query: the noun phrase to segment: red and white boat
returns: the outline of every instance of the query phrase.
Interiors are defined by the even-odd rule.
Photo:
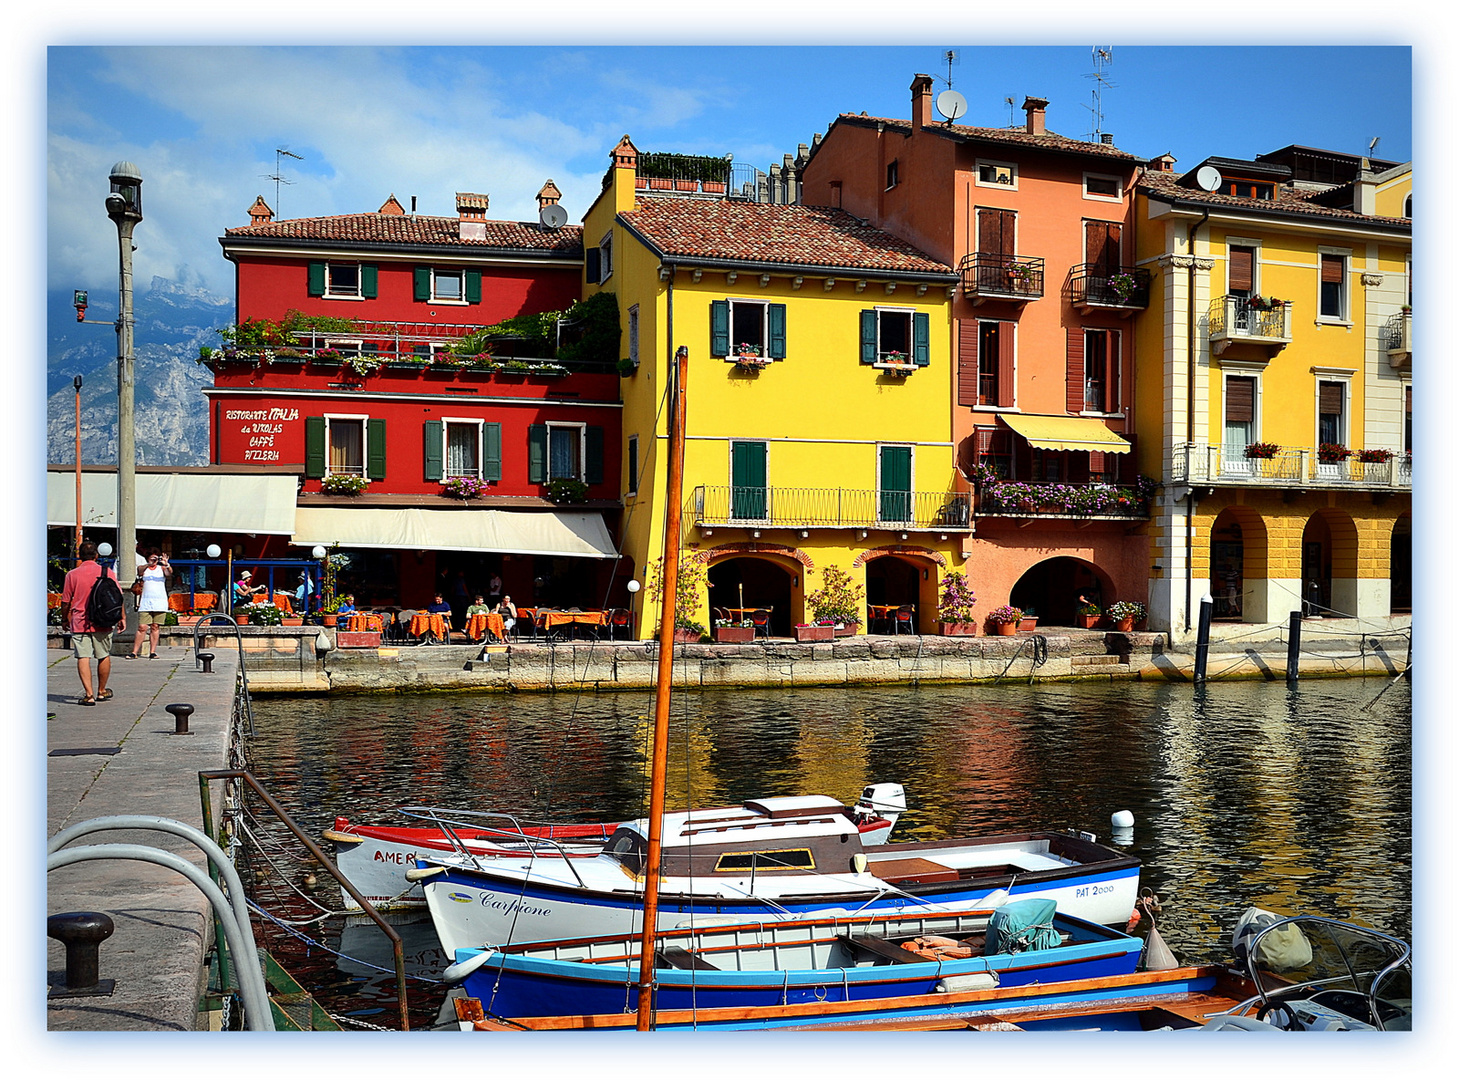
[[[424,908],[426,901],[421,883],[408,882],[405,872],[415,866],[417,857],[456,853],[481,857],[506,856],[549,860],[596,857],[621,823],[524,824],[507,814],[406,806],[397,812],[422,824],[405,826],[358,825],[341,816],[321,835],[335,846],[335,865],[362,897],[380,912]],[[845,815],[855,824],[863,845],[884,845],[906,803],[901,784],[867,785],[854,808],[825,796],[809,796],[795,802],[823,814]],[[357,912],[362,908],[347,891],[341,890],[344,908]],[[725,808],[728,813],[755,816],[762,812],[747,806]]]

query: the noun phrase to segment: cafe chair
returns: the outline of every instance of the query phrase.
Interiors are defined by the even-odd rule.
[[[608,634],[609,640],[615,639],[621,629],[625,641],[631,638],[631,614],[627,609],[615,608],[610,611],[608,618]]]
[[[753,611],[749,616],[754,630],[754,636],[758,638],[762,637],[768,640],[770,633],[769,623],[771,614],[769,609],[761,608]]]
[[[412,640],[411,623],[417,612],[413,609],[402,609],[397,616],[397,624],[399,628],[400,641]],[[424,635],[414,636],[413,644],[422,644]]]
[[[915,620],[915,609],[909,605],[901,605],[893,614],[893,634],[899,634],[904,632],[916,634]]]

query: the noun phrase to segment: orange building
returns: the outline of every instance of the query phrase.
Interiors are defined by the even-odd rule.
[[[1136,475],[1132,316],[1148,305],[1149,271],[1134,266],[1133,187],[1143,161],[1114,147],[1107,136],[1092,142],[1057,135],[1045,127],[1046,100],[1026,98],[1024,125],[1002,128],[969,126],[934,116],[932,78],[918,74],[911,84],[911,121],[843,113],[814,145],[801,174],[803,203],[840,207],[959,269],[949,370],[958,469],[965,484],[975,491],[974,530],[965,541],[966,567],[983,611],[1005,603],[1036,611],[1044,624],[1073,625],[1079,595],[1101,603],[1146,599],[1148,498],[1154,485]]]

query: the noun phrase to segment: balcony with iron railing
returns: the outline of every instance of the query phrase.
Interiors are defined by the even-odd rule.
[[[1147,308],[1149,303],[1150,274],[1147,269],[1136,267],[1110,267],[1095,263],[1085,263],[1074,266],[1070,273],[1070,292],[1072,302],[1083,310],[1112,310],[1125,315]]]
[[[984,480],[979,482],[974,509],[976,517],[1107,519],[1122,520],[1149,518],[1149,498],[1156,486],[1150,480],[1128,485],[1097,481],[1084,482]]]
[[[967,255],[960,261],[959,270],[963,292],[975,305],[987,300],[1009,300],[1022,302],[1041,298],[1044,294],[1044,259],[1040,257],[1019,256],[981,252],[974,252]]]
[[[1385,323],[1382,329],[1382,348],[1386,351],[1391,368],[1398,369],[1406,367],[1411,363],[1412,350],[1411,337],[1411,313],[1401,312],[1390,317]]]
[[[1208,318],[1208,332],[1213,351],[1219,356],[1230,344],[1239,343],[1261,345],[1275,350],[1283,347],[1291,342],[1291,302],[1227,295],[1212,300]]]
[[[694,489],[690,508],[694,525],[706,531],[718,527],[757,529],[849,529],[932,532],[965,532],[969,530],[969,496],[965,493],[793,487],[745,487],[726,485],[700,485]]]
[[[1337,489],[1372,491],[1410,490],[1412,486],[1411,453],[1378,449],[1352,452],[1338,460],[1316,448],[1264,445],[1260,457],[1248,457],[1246,447],[1208,444],[1182,444],[1175,448],[1171,479],[1178,483],[1245,487]]]

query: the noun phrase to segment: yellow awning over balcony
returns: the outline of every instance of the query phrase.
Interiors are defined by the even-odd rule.
[[[1102,420],[1084,417],[1018,414],[1000,414],[1002,420],[1032,446],[1040,449],[1060,451],[1084,451],[1114,453],[1123,453],[1132,450],[1131,444],[1118,434],[1110,430]]]

